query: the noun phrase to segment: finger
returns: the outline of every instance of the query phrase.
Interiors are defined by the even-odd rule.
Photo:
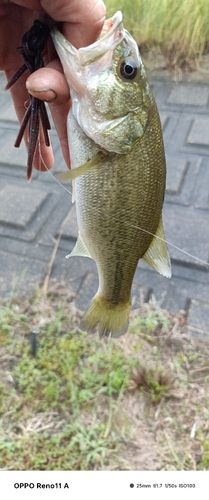
[[[71,0],[70,2],[66,2],[66,0],[54,0],[52,3],[51,0],[41,0],[41,4],[43,8],[54,20],[63,22],[63,35],[77,48],[91,44],[96,40],[101,30],[104,23],[106,12],[105,6],[102,0],[88,0],[87,4],[82,0]]]
[[[69,88],[66,80],[62,72],[57,70],[53,68],[52,64],[44,68],[42,68],[31,74],[28,78],[26,82],[26,87],[29,93],[35,97],[44,101],[48,102],[52,102],[56,105],[66,103],[70,97],[69,92]]]
[[[70,169],[70,156],[68,143],[67,120],[68,115],[71,103],[72,102],[68,101],[66,103],[58,105],[54,102],[49,105],[54,124],[58,134],[62,151],[64,159],[65,159],[66,164]]]

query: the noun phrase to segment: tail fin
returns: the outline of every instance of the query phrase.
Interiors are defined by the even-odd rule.
[[[89,308],[85,314],[82,323],[82,328],[88,331],[92,331],[98,324],[99,328],[99,334],[107,336],[110,332],[114,338],[122,335],[126,332],[128,327],[129,315],[131,308],[131,300],[125,303],[121,303],[115,304],[108,301],[104,299],[100,296],[97,293],[92,300]]]

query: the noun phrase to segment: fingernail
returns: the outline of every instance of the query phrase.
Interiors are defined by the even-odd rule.
[[[44,88],[39,90],[31,89],[26,82],[26,86],[29,93],[35,97],[36,97],[42,100],[49,102],[53,101],[57,96],[55,92],[52,89],[48,88]]]

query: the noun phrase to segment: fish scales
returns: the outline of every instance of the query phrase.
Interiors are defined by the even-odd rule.
[[[135,272],[139,259],[142,258],[163,275],[170,277],[170,262],[164,238],[162,222],[162,209],[165,189],[166,167],[163,140],[158,110],[135,42],[122,26],[122,13],[116,13],[111,20],[107,20],[105,34],[100,40],[88,48],[76,50],[56,30],[52,36],[63,66],[70,88],[72,100],[72,108],[69,114],[68,124],[72,169],[64,178],[73,178],[79,233],[79,239],[71,255],[85,255],[94,259],[98,268],[99,282],[99,289],[83,319],[84,328],[91,331],[98,323],[101,334],[111,334],[116,337],[126,331],[131,304],[131,289]],[[125,63],[127,72],[124,77],[123,68]],[[107,44],[106,53],[104,41],[106,36]],[[134,75],[129,76],[133,69]]]
[[[144,137],[143,146],[137,140],[131,152],[123,156],[118,156],[110,162],[106,162],[99,168],[95,167],[89,172],[76,179],[76,187],[77,215],[80,232],[87,247],[92,247],[92,255],[99,268],[99,274],[103,283],[103,293],[108,301],[125,301],[129,295],[134,273],[139,260],[144,254],[152,240],[153,236],[137,229],[137,227],[147,230],[147,223],[149,219],[149,231],[154,235],[158,227],[164,193],[164,164],[159,156],[154,169],[152,159],[150,161],[144,160],[143,149],[147,150],[151,130],[148,124]],[[151,149],[153,157],[157,155],[158,144],[156,140]],[[114,296],[115,288],[121,293]],[[160,181],[156,183],[156,173]],[[150,189],[145,189],[147,184]],[[111,259],[114,254],[116,259]],[[121,275],[117,272],[121,269]],[[114,279],[117,273],[117,280]]]

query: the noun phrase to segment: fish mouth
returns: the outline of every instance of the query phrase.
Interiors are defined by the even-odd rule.
[[[51,31],[51,35],[56,49],[63,65],[65,71],[65,63],[64,61],[67,56],[69,62],[73,64],[74,68],[78,71],[78,67],[84,67],[96,61],[105,55],[109,50],[113,50],[124,37],[124,31],[122,23],[123,16],[121,11],[117,11],[112,18],[105,20],[100,36],[96,42],[88,46],[77,49],[68,41],[58,29],[54,27]]]
[[[109,50],[113,50],[124,37],[124,32],[123,28],[122,23],[123,16],[121,11],[117,11],[113,17],[109,19],[105,20],[100,36],[96,42],[91,45],[87,47],[82,48],[79,50],[80,62],[81,66],[85,66],[92,63],[96,61],[105,55]]]

